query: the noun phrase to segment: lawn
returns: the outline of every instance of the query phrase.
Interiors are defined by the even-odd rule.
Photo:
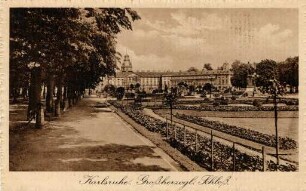
[[[178,110],[174,109],[173,112],[174,113],[178,112],[179,114],[183,114],[196,116],[201,117],[212,117],[231,118],[273,118],[274,116],[274,112],[272,111],[253,111],[233,112],[213,111],[208,111],[188,110]],[[278,113],[278,117],[281,118],[298,118],[298,111],[279,111]],[[161,114],[170,113],[170,109],[157,109],[159,110],[154,110]]]
[[[228,124],[253,130],[266,134],[275,135],[274,116],[274,111],[256,111],[234,112],[228,112],[206,111],[184,110],[173,110],[174,115],[176,113],[195,116],[204,118],[209,120],[213,120]],[[277,113],[279,117],[278,122],[279,136],[285,137],[286,136],[298,142],[298,111],[281,111]],[[169,110],[164,109],[156,110],[154,111],[158,114],[164,115],[165,113],[169,113]]]
[[[204,117],[205,119],[217,121],[231,125],[236,125],[234,126],[242,127],[257,131],[262,133],[271,135],[275,135],[275,133],[274,118],[231,118],[211,117]],[[293,139],[297,141],[298,139],[298,118],[282,118],[278,119],[278,124],[279,136],[284,137],[286,136]]]

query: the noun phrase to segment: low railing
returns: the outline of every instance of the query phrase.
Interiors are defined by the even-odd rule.
[[[172,138],[168,135],[170,134],[168,131],[173,131],[172,135],[173,135],[172,139],[182,142],[185,146],[188,146],[187,141],[187,128],[194,130],[194,134],[195,134],[193,142],[194,142],[194,144],[195,152],[198,153],[199,151],[199,132],[204,134],[208,136],[210,140],[210,159],[211,157],[210,163],[210,167],[213,171],[214,167],[214,157],[215,159],[214,152],[214,142],[216,138],[226,141],[232,144],[232,170],[235,171],[236,169],[236,162],[235,158],[236,158],[235,154],[237,149],[237,145],[241,145],[239,146],[246,148],[244,149],[249,149],[248,147],[240,143],[234,142],[228,139],[215,135],[214,134],[212,129],[210,134],[207,133],[207,132],[199,130],[181,123],[177,122],[173,122],[173,124],[169,123],[167,118],[166,117],[167,128],[166,132],[167,130],[166,136],[167,140],[171,139]],[[262,163],[262,171],[266,171],[266,157],[265,146],[262,146],[261,156],[263,160]],[[179,125],[183,126],[183,140],[180,140],[177,130]],[[256,149],[250,149],[251,151],[258,150]]]
[[[286,169],[290,171],[296,171],[295,165],[289,164],[285,161],[281,161],[285,164],[281,164],[277,167],[273,160],[277,160],[273,155],[268,155],[266,147],[262,146],[260,149],[251,147],[237,142],[232,141],[223,137],[217,135],[213,133],[215,131],[211,130],[209,133],[176,121],[172,121],[172,125],[168,118],[166,118],[166,139],[170,142],[174,143],[179,144],[186,148],[191,146],[195,153],[200,153],[202,148],[207,153],[209,153],[209,163],[208,167],[212,170],[216,170],[214,166],[216,156],[215,149],[216,143],[220,148],[220,142],[225,145],[231,148],[231,163],[232,168],[228,170],[236,171],[241,169],[237,169],[237,162],[242,160],[238,158],[243,155],[243,151],[247,155],[255,155],[258,160],[259,164],[256,170],[266,171],[267,170],[277,170],[273,168]],[[202,137],[205,136],[208,140],[204,140],[205,147],[201,146],[201,141],[200,137]],[[195,135],[188,139],[187,138],[187,133],[191,134],[192,133]],[[242,161],[244,163],[248,161]],[[239,163],[238,166],[242,166]]]

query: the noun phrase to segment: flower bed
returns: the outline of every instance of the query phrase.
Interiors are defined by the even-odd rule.
[[[206,98],[208,99],[196,100],[183,100],[185,99],[178,100],[177,104],[194,104],[211,103],[211,104],[213,103],[213,99],[212,99]],[[234,100],[232,99],[228,99],[228,104],[245,104],[252,105],[253,103],[253,99],[238,99]],[[283,98],[279,100],[278,103],[282,103],[288,105],[298,105],[299,103],[298,99],[290,98]],[[269,100],[263,99],[257,99],[255,100],[260,100],[262,103],[267,104],[273,104],[273,99],[267,99]]]
[[[223,105],[217,106],[208,105],[194,106],[176,105],[172,107],[174,108],[172,109],[189,110],[208,111],[215,111],[234,112],[254,111],[274,111],[274,107],[272,106],[262,106],[258,107],[252,106],[221,106]],[[277,109],[279,111],[298,111],[298,106],[294,105],[289,105],[291,106],[278,106]],[[155,109],[159,109],[168,108],[167,106],[161,105],[156,105],[152,106],[149,106],[150,108]]]
[[[243,153],[235,149],[235,160],[236,162],[235,169],[233,169],[233,149],[216,141],[213,142],[214,146],[214,165],[212,169],[209,161],[211,161],[211,141],[206,137],[198,135],[198,147],[199,152],[195,152],[195,133],[188,130],[184,131],[184,129],[176,126],[176,140],[174,137],[174,128],[169,128],[168,134],[171,138],[167,140],[171,146],[177,149],[185,155],[203,167],[215,171],[253,171],[262,170],[262,164],[263,162],[261,158],[257,156],[251,156],[245,153]],[[167,134],[166,129],[167,124],[162,121],[148,116],[142,113],[142,109],[139,107],[135,107],[131,105],[123,106],[116,102],[111,102],[115,107],[119,108],[127,115],[150,131],[156,132],[161,134],[162,136],[166,137]],[[295,171],[297,170],[295,166],[288,164],[286,165],[279,165],[277,169],[284,171]],[[275,163],[272,161],[267,161],[267,170],[273,171],[277,168]],[[184,143],[184,132],[186,132],[186,140]]]
[[[217,121],[213,121],[194,116],[182,114],[175,114],[175,117],[203,126],[229,134],[235,136],[249,140],[269,146],[274,147],[275,147],[276,143],[275,138],[274,136],[265,134],[252,130],[223,123]],[[287,137],[279,137],[279,142],[280,148],[285,150],[298,148],[297,147],[297,142]]]

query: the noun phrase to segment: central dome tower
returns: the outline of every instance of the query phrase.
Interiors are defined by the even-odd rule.
[[[128,54],[127,53],[124,57],[123,63],[121,67],[121,71],[124,72],[132,72],[132,64],[131,62]]]

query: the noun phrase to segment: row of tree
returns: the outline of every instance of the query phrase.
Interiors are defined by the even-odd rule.
[[[281,84],[285,86],[289,85],[291,93],[294,87],[298,91],[298,79],[299,57],[289,57],[285,61],[277,63],[276,61],[272,60],[262,60],[261,62],[253,64],[247,63],[243,63],[239,61],[235,61],[232,65],[233,77],[231,78],[231,82],[233,86],[241,88],[246,88],[248,84],[248,80],[253,74],[253,79],[255,80],[256,86],[261,87],[267,87],[272,79],[278,80]]]
[[[40,118],[38,110],[41,106],[41,97],[42,85],[46,85],[46,110],[49,112],[54,112],[56,116],[60,116],[61,110],[61,106],[67,99],[70,107],[81,96],[86,88],[93,88],[101,81],[104,76],[114,74],[117,62],[120,62],[120,55],[116,50],[116,36],[122,29],[132,30],[132,22],[140,18],[136,12],[127,8],[123,9],[115,8],[93,9],[89,8],[83,9],[69,8],[15,8],[10,10],[10,94],[14,101],[16,101],[21,88],[24,96],[28,95],[29,100],[28,109],[28,119],[35,115]],[[57,97],[54,104],[53,97],[55,87],[57,87]],[[40,127],[41,123],[36,125]]]

